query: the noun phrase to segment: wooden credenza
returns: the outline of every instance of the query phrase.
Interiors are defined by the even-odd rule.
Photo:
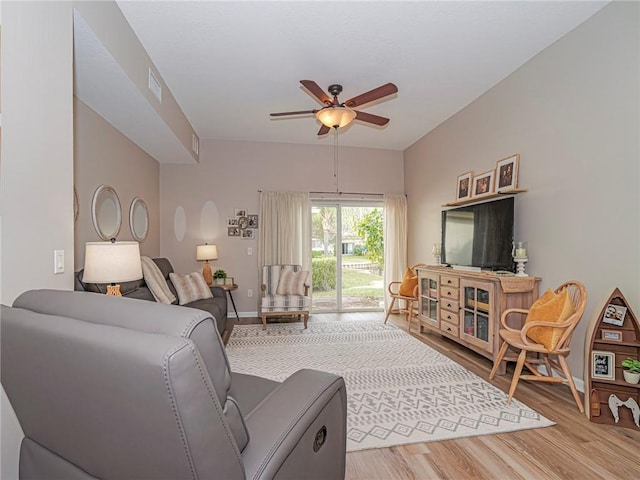
[[[514,308],[528,309],[538,297],[538,288],[541,278],[535,277],[501,276],[493,273],[461,270],[438,266],[429,266],[418,269],[419,287],[418,318],[421,332],[425,328],[443,335],[494,361],[501,344],[499,334],[501,314],[507,309]],[[512,314],[509,319],[509,325],[519,329],[524,321],[524,315]],[[506,372],[506,362],[498,370],[499,375]]]

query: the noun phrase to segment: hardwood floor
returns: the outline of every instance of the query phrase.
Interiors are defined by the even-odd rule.
[[[640,480],[640,429],[636,430],[592,423],[577,408],[567,386],[520,381],[515,397],[557,424],[551,427],[516,432],[353,452],[347,454],[346,479],[388,480],[415,479],[546,479],[608,479]],[[487,380],[492,366],[489,360],[439,335],[416,332],[417,328],[414,319],[412,335],[506,392],[512,379],[513,365],[509,365],[506,376],[497,376],[493,381]],[[324,320],[343,320],[378,317],[383,321],[383,313],[321,314]],[[407,330],[407,325],[402,316],[392,315],[389,321],[398,327]],[[259,319],[241,319],[243,323],[259,323]]]

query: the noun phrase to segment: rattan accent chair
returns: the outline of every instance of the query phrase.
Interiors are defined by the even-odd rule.
[[[502,327],[499,332],[503,343],[496,359],[489,377],[493,379],[502,361],[517,361],[508,396],[508,403],[510,403],[515,392],[519,379],[557,383],[567,383],[581,413],[585,411],[566,360],[570,352],[570,343],[572,335],[583,315],[586,305],[587,293],[583,284],[577,281],[570,281],[561,285],[554,291],[557,295],[566,290],[575,311],[562,323],[538,321],[526,322],[521,330],[509,327],[507,317],[512,314],[528,315],[529,310],[516,308],[507,309],[501,316]],[[534,327],[561,329],[561,335],[555,348],[551,349],[533,341],[526,334]],[[539,372],[536,366],[542,364],[546,366],[546,374]],[[530,370],[531,374],[522,375],[522,371],[525,366]],[[554,369],[563,376],[552,376]],[[551,356],[556,356],[557,362],[553,360]],[[510,348],[515,353],[507,353]]]
[[[412,320],[415,314],[414,309],[419,297],[419,286],[417,281],[411,295],[402,295],[400,292],[402,281],[394,281],[389,283],[388,288],[389,295],[392,299],[386,314],[384,322],[386,324],[391,313],[405,313],[408,326],[408,330],[411,331]],[[417,268],[422,267],[426,267],[426,264],[419,263],[409,268],[417,278]],[[406,303],[404,308],[400,307],[396,310],[392,310],[397,300]]]

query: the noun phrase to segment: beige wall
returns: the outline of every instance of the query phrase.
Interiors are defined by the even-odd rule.
[[[247,298],[247,290],[252,288],[256,297],[259,286],[257,271],[257,241],[227,236],[226,219],[233,216],[235,208],[247,209],[249,213],[258,213],[259,197],[258,191],[335,191],[333,146],[316,146],[287,144],[201,140],[200,165],[161,165],[160,170],[161,255],[170,258],[177,272],[184,273],[202,269],[202,264],[195,260],[195,246],[205,242],[218,245],[219,260],[213,262],[212,269],[223,268],[239,283],[239,289],[234,295],[239,312],[257,312],[256,298]],[[339,147],[339,166],[338,175],[340,191],[364,193],[403,193],[402,152],[373,149]],[[174,224],[175,213],[179,206],[183,208],[186,220],[185,236],[181,241],[177,239]],[[247,248],[253,248],[253,256],[247,256]]]
[[[470,170],[480,173],[495,167],[495,161],[516,152],[521,153],[520,186],[529,190],[516,198],[516,240],[529,241],[528,273],[543,277],[542,288],[553,288],[567,280],[576,279],[585,283],[589,296],[587,310],[573,338],[569,360],[574,376],[582,378],[585,329],[615,287],[619,287],[640,315],[640,204],[638,190],[640,156],[639,141],[640,84],[639,71],[639,5],[635,3],[613,3],[538,55],[506,79],[405,151],[405,182],[409,205],[409,262],[431,261],[430,244],[440,241],[440,205],[454,200],[456,177]]]
[[[129,224],[129,211],[131,203],[136,196],[141,197],[147,205],[149,212],[149,235],[140,245],[141,254],[153,257],[158,256],[160,251],[159,192],[159,165],[154,159],[114,128],[80,100],[74,99],[74,149],[75,161],[74,165],[75,185],[79,201],[79,213],[75,228],[75,260],[76,270],[83,268],[85,243],[89,241],[101,241],[94,228],[91,217],[92,196],[97,187],[103,184],[111,185],[119,196],[122,210],[122,224],[117,239],[121,241],[133,240]]]

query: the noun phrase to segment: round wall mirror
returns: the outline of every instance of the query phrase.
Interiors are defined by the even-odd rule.
[[[122,217],[120,201],[115,191],[111,186],[105,185],[100,185],[94,193],[92,201],[92,221],[95,229],[99,237],[104,240],[109,240],[116,237],[120,230]]]
[[[129,220],[130,228],[133,239],[139,242],[143,242],[147,237],[149,226],[149,219],[147,205],[139,196],[133,199],[130,207],[129,216]]]

